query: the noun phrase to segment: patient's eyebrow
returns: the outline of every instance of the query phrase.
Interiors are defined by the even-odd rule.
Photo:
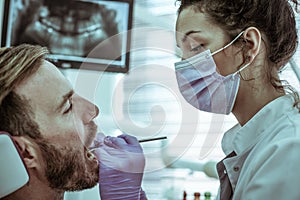
[[[67,94],[63,95],[61,103],[59,105],[56,110],[57,112],[61,111],[61,110],[66,103],[74,93],[74,90],[70,90]]]

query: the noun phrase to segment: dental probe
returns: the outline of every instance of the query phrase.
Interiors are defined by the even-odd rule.
[[[145,139],[139,140],[139,143],[152,141],[166,139],[168,138],[165,136],[161,137],[160,137]]]
[[[147,142],[152,141],[159,140],[168,139],[166,138],[168,137],[165,136],[161,137],[151,138],[138,140],[139,143]],[[91,152],[95,150],[101,146],[100,144],[98,145],[97,145],[93,147],[89,148],[89,152]]]

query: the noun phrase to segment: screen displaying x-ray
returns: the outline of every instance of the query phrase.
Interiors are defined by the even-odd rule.
[[[33,0],[6,0],[4,10],[4,19],[2,31],[2,39],[1,46],[14,46],[23,43],[36,44],[48,47],[50,52],[49,59],[56,63],[58,67],[69,68],[76,68],[105,71],[122,72],[127,72],[129,64],[130,40],[130,31],[132,24],[132,14],[133,0]]]

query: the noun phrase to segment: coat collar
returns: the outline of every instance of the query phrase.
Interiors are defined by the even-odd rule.
[[[239,154],[250,148],[259,141],[259,140],[264,134],[265,130],[274,125],[274,121],[280,118],[288,112],[293,110],[293,99],[291,95],[285,95],[274,100],[269,103],[265,106],[248,121],[244,126],[240,126],[240,124],[236,125],[226,132],[222,140],[222,149],[226,155],[233,151]]]

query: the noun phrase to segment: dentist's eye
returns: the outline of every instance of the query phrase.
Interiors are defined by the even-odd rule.
[[[71,98],[68,100],[69,104],[67,108],[64,112],[63,114],[65,114],[69,113],[72,109],[73,104],[72,103],[72,99]]]
[[[200,52],[204,50],[204,46],[205,45],[201,44],[196,47],[191,49],[190,51],[195,52]]]

